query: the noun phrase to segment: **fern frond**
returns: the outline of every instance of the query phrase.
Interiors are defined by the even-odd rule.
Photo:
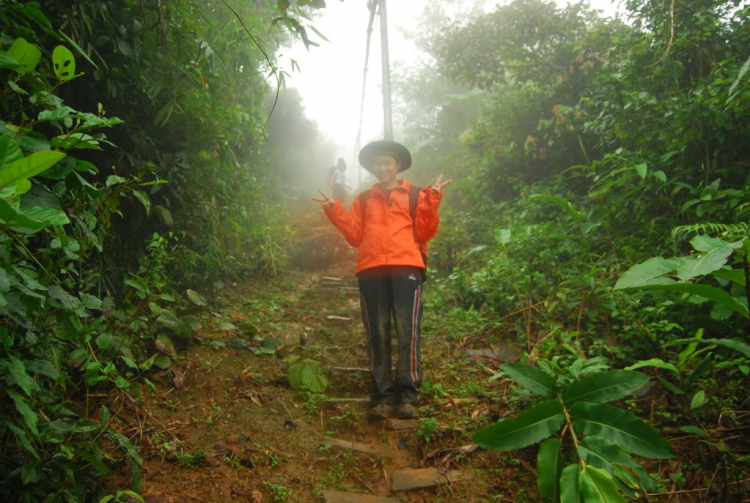
[[[678,240],[686,235],[702,233],[711,234],[721,234],[726,233],[732,236],[743,237],[748,235],[750,228],[747,223],[730,224],[714,223],[701,223],[697,224],[678,226],[672,230],[672,236],[674,240]]]
[[[741,218],[745,216],[750,216],[750,202],[746,203],[744,203],[738,206],[735,210],[738,218]]]

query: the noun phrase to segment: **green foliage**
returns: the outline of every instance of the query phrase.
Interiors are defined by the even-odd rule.
[[[750,317],[748,309],[748,290],[740,289],[741,295],[736,297],[720,288],[701,284],[688,283],[687,280],[721,271],[715,277],[732,280],[741,286],[745,286],[745,276],[742,272],[747,266],[750,239],[745,238],[731,243],[718,238],[712,238],[706,235],[698,235],[689,242],[700,255],[666,259],[655,257],[633,267],[624,273],[615,285],[615,289],[645,289],[681,292],[711,300],[746,317]],[[727,260],[732,254],[737,254],[732,263],[739,266],[739,270],[725,267]],[[725,316],[713,309],[711,317]],[[674,273],[681,282],[677,282],[667,276]]]
[[[90,0],[79,2],[5,2],[1,8],[0,66],[3,70],[0,130],[0,391],[4,406],[0,434],[5,449],[0,457],[0,493],[15,501],[110,501],[139,500],[141,459],[136,446],[118,430],[120,422],[107,408],[82,399],[80,393],[112,393],[138,401],[141,379],[151,391],[155,387],[146,377],[154,366],[168,368],[170,357],[154,354],[154,347],[173,354],[172,337],[185,344],[200,324],[197,318],[182,311],[174,287],[178,281],[215,278],[220,274],[251,272],[265,267],[245,250],[275,245],[273,270],[280,269],[285,248],[274,242],[268,206],[278,188],[269,178],[259,150],[265,121],[266,68],[257,46],[239,34],[240,24],[231,11],[197,3],[160,5],[155,19],[137,3],[126,2],[113,9],[108,3]],[[133,490],[104,496],[97,479],[123,464],[131,465]],[[240,12],[266,28],[272,27],[273,8],[243,7]],[[285,15],[291,27],[296,21],[307,1]],[[269,339],[261,348],[273,353],[279,344]],[[259,41],[272,47],[280,37]],[[251,231],[263,229],[261,242]],[[203,299],[189,294],[194,303]]]
[[[310,359],[304,359],[302,360],[293,362],[290,366],[288,372],[288,378],[291,387],[296,390],[307,390],[313,393],[323,393],[327,387],[328,383],[323,370],[320,366],[320,362]]]
[[[537,462],[538,484],[541,496],[547,501],[626,501],[621,493],[632,497],[653,487],[653,482],[642,467],[631,458],[630,454],[655,459],[667,458],[673,455],[672,447],[654,428],[629,412],[602,403],[622,399],[643,387],[649,379],[646,375],[630,370],[614,370],[601,372],[575,380],[559,388],[551,387],[557,379],[542,371],[523,364],[504,364],[500,368],[518,384],[548,400],[513,418],[502,420],[475,433],[474,442],[487,449],[512,450],[528,446],[544,440],[539,449]],[[578,464],[563,468],[564,436],[569,434],[578,457]],[[552,437],[563,428],[562,437]],[[548,386],[540,386],[539,381],[549,382]]]

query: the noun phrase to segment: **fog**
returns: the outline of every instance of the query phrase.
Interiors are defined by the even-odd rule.
[[[309,165],[307,172],[318,173],[313,178],[305,177],[305,184],[318,182],[325,189],[325,171],[340,156],[347,161],[347,178],[352,188],[370,183],[369,174],[356,162],[356,149],[373,140],[383,138],[383,117],[380,24],[377,15],[373,28],[362,118],[361,143],[356,145],[362,95],[362,83],[369,13],[366,0],[331,1],[311,24],[329,40],[322,40],[310,32],[311,39],[321,45],[308,49],[300,39],[289,47],[283,47],[277,54],[279,67],[289,74],[286,85],[298,91],[307,117],[316,123],[320,132],[325,138],[318,139],[325,153],[317,152],[309,158],[317,165]],[[420,28],[420,18],[428,7],[435,4],[429,0],[391,0],[387,5],[389,49],[392,84],[397,87],[397,75],[408,73],[409,69],[430,59],[414,44],[413,36]],[[444,1],[445,11],[454,22],[464,19],[472,8],[476,14],[493,10],[499,2],[487,0]],[[394,107],[393,116],[394,137],[396,141],[402,140],[403,118],[397,105],[399,96],[395,88],[393,94]],[[592,0],[591,5],[611,17],[617,14],[617,3],[606,0]],[[330,155],[329,163],[323,163],[321,156]],[[559,4],[570,3],[563,0],[558,0]]]

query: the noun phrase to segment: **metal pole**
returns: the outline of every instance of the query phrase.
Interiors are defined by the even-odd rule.
[[[392,141],[393,137],[391,97],[390,72],[388,44],[387,19],[386,0],[380,0],[379,8],[380,14],[381,43],[382,65],[382,81],[383,97],[384,119],[384,139]]]

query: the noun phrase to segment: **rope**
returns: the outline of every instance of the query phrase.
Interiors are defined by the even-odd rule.
[[[357,136],[355,141],[353,158],[353,165],[358,167],[358,185],[361,185],[361,167],[359,169],[357,155],[360,147],[365,97],[366,91],[366,80],[367,76],[369,59],[371,36],[373,28],[374,20],[376,13],[376,8],[379,4],[379,0],[369,0],[367,5],[370,12],[369,23],[368,21],[366,48],[365,61],[363,72],[363,80],[359,122]]]

